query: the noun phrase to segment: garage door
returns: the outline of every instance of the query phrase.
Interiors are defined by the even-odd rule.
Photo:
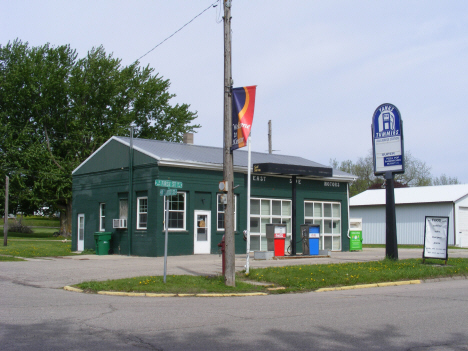
[[[458,231],[459,243],[461,247],[468,247],[468,207],[460,207],[458,213]]]

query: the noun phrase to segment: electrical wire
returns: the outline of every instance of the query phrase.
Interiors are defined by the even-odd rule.
[[[201,16],[202,14],[208,10],[213,7],[216,7],[219,0],[217,0],[217,1],[213,3],[208,7],[189,21],[176,31],[168,37],[162,41],[150,50],[136,60],[137,61],[144,57],[150,53],[165,42],[176,34],[189,24],[194,21],[197,17]]]

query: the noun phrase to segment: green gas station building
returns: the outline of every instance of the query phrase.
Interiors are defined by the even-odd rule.
[[[161,195],[163,180],[169,180],[181,185],[176,195],[169,197],[169,213],[168,230],[169,234],[168,255],[212,254],[218,252],[218,245],[224,233],[224,206],[218,186],[223,179],[223,148],[162,141],[114,136],[107,141],[86,160],[73,171],[73,197],[72,250],[81,251],[95,248],[95,233],[111,233],[110,253],[126,255],[149,256],[164,256],[164,240],[165,196]],[[259,165],[251,176],[250,224],[251,228],[251,251],[265,251],[267,246],[266,233],[266,223],[286,223],[288,244],[292,233],[292,218],[296,219],[295,228],[299,229],[301,224],[320,224],[320,250],[349,251],[349,183],[354,180],[355,176],[336,170],[301,157],[252,152],[252,164]],[[233,152],[234,167],[235,221],[235,245],[237,254],[246,253],[243,231],[247,228],[247,210],[248,152],[241,149]],[[292,184],[295,179],[295,206],[292,202]],[[298,243],[296,252],[301,252],[302,247]],[[296,238],[300,241],[300,235],[296,232]],[[295,217],[292,212],[294,206],[296,210]]]

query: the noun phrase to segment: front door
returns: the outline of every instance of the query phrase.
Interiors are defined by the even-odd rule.
[[[211,212],[207,211],[196,210],[194,213],[194,254],[211,254],[211,232],[210,228],[211,218]]]
[[[77,229],[78,227],[77,234],[77,251],[83,251],[84,249],[84,239],[85,219],[85,215],[83,214],[78,214],[78,224]]]

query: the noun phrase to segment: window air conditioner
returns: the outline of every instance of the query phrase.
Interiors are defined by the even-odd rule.
[[[127,219],[113,219],[113,228],[122,229],[127,228]]]

